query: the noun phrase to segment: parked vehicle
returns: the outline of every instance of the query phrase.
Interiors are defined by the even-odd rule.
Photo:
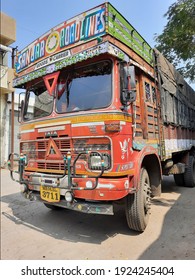
[[[94,8],[59,25],[51,30],[18,53],[16,60],[16,76],[13,87],[25,89],[25,98],[21,103],[20,117],[21,121],[20,142],[20,155],[13,154],[9,155],[11,176],[15,180],[14,172],[18,172],[23,195],[30,200],[39,199],[50,209],[66,208],[87,213],[110,215],[114,213],[114,203],[123,203],[129,228],[141,232],[147,227],[150,211],[151,197],[160,195],[162,175],[174,175],[176,184],[188,187],[195,187],[195,93],[163,55],[151,47],[126,19],[108,2]],[[18,171],[13,170],[13,161],[18,161]]]

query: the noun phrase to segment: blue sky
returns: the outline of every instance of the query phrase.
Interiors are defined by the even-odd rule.
[[[17,35],[16,33],[17,40],[12,46],[18,46],[19,51],[40,36],[53,27],[66,20],[70,19],[70,18],[104,2],[104,0],[57,0],[53,1],[45,0],[35,0],[31,1],[25,0],[1,0],[1,10],[16,20],[17,28]],[[172,0],[129,0],[110,0],[111,4],[130,22],[152,47],[154,46],[154,33],[161,33],[166,22],[166,18],[163,17],[169,6],[176,1]]]

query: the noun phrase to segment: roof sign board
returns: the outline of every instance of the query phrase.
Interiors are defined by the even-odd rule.
[[[58,70],[69,65],[100,54],[105,53],[105,49],[109,52],[110,48],[106,45],[97,42],[96,46],[89,46],[85,44],[97,38],[99,38],[108,34],[112,36],[128,46],[132,49],[146,61],[152,65],[152,49],[132,26],[111,4],[107,2],[66,21],[55,27],[36,40],[20,52],[18,52],[15,65],[17,78],[13,82],[14,86],[16,87],[25,83],[35,78],[40,77]],[[83,48],[78,48],[81,44]],[[118,50],[119,54],[123,52]]]
[[[83,44],[85,42],[101,35],[105,34],[105,4],[82,14],[62,23],[51,30],[39,38],[31,44],[18,54],[18,58],[16,64],[16,72],[18,73],[22,71],[26,68],[54,54],[73,47],[79,44]]]
[[[126,54],[118,48],[112,44],[108,42],[104,42],[100,44],[98,44],[98,45],[77,53],[75,54],[71,54],[71,55],[60,60],[59,61],[54,59],[56,57],[51,57],[52,64],[47,64],[41,68],[39,69],[35,69],[35,70],[18,77],[13,81],[13,86],[18,87],[32,80],[49,74],[59,70],[63,68],[85,60],[99,55],[102,54],[108,53],[123,60],[128,60],[128,58]]]

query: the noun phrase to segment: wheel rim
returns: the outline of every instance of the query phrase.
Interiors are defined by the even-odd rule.
[[[150,188],[148,180],[146,179],[144,183],[144,212],[146,216],[149,212],[150,210]]]

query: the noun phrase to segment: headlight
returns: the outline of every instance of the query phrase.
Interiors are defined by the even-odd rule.
[[[100,155],[99,155],[96,153],[91,153],[89,157],[89,168],[93,170],[101,170],[102,166],[102,161]],[[104,169],[109,169],[110,167],[110,156],[107,154],[102,154],[103,158],[103,163]]]
[[[73,196],[71,192],[69,191],[68,190],[65,194],[65,200],[68,202],[72,202],[73,200]]]

